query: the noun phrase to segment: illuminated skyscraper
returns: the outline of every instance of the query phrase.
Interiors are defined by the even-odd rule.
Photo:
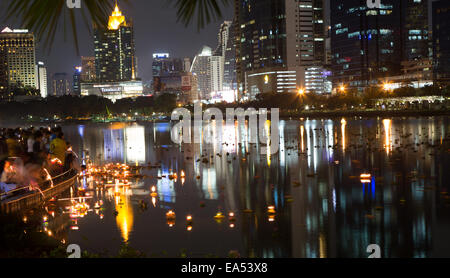
[[[212,49],[206,46],[202,48],[202,52],[195,57],[192,63],[191,70],[192,73],[197,76],[198,83],[198,87],[200,99],[204,99],[209,97],[211,90],[210,62],[210,58],[212,55]]]
[[[86,82],[92,81],[96,80],[95,58],[96,57],[90,57],[82,56],[81,59],[82,68],[81,75],[81,81]]]
[[[80,67],[75,67],[75,71],[73,77],[73,86],[72,91],[73,89],[73,94],[79,96],[81,93],[81,84],[80,86],[81,78],[82,68]]]
[[[429,58],[430,54],[429,47],[429,41],[428,8],[428,0],[404,0],[403,4],[405,11],[402,13],[405,15],[403,32],[405,41],[405,55],[404,59],[409,61],[419,59]]]
[[[52,84],[53,90],[53,96],[60,96],[69,95],[71,90],[70,86],[69,77],[67,73],[55,73],[53,76]]]
[[[441,0],[433,3],[433,43],[434,77],[435,81],[439,84],[450,85],[450,2],[447,0]]]
[[[234,29],[233,22],[229,21],[225,21],[221,26],[219,31],[218,38],[218,45],[214,53],[215,56],[222,56],[224,65],[223,66],[223,90],[236,90],[236,68],[235,55],[236,53],[234,43]]]
[[[37,76],[36,81],[36,88],[40,90],[41,97],[46,98],[48,95],[47,73],[47,72],[46,68],[43,62],[38,62],[38,63],[36,66],[36,72]]]
[[[153,77],[164,76],[162,75],[173,73],[180,73],[184,71],[184,62],[182,59],[178,58],[170,58],[170,55],[167,53],[154,53],[153,56],[152,69]]]
[[[310,67],[322,67],[325,62],[325,49],[324,4],[322,0],[235,0],[235,19],[236,23],[235,32],[237,81],[242,100],[253,98],[257,94],[271,92],[289,92],[296,93],[300,87],[306,87],[305,76]]]
[[[12,30],[7,27],[0,32],[0,91],[6,92],[4,91],[12,86],[27,87],[36,87],[35,46],[34,35],[26,30]]]
[[[359,0],[336,0],[331,6],[331,36],[333,65],[334,85],[344,84],[351,87],[363,87],[368,85],[373,80],[384,77],[396,75],[400,74],[401,67],[400,67],[403,55],[401,16],[401,1],[395,0],[383,0],[380,7],[369,7],[368,2]]]
[[[107,82],[128,81],[136,79],[136,65],[135,52],[134,33],[133,26],[131,22],[128,23],[116,3],[115,9],[109,19],[108,26],[106,30],[95,27],[94,33],[95,41],[95,56],[96,76],[98,81],[103,82]]]
[[[426,64],[430,56],[428,13],[428,0],[381,0],[379,7],[376,2],[356,0],[337,0],[331,4],[331,40],[334,87],[344,84],[349,87],[362,88],[372,85],[376,85],[379,81],[391,77],[401,75],[402,63],[409,64],[414,61],[418,64]]]
[[[222,91],[223,87],[224,67],[224,56],[213,56],[211,47],[204,46],[201,52],[194,58],[191,69],[191,72],[197,76],[198,84],[199,95],[202,100],[210,100],[212,95],[210,94],[213,92],[217,92]]]

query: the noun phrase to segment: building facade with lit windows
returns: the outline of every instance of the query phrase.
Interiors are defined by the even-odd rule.
[[[163,76],[163,75],[176,72],[181,72],[185,71],[185,63],[184,59],[178,58],[171,58],[169,53],[154,53],[153,55],[152,70],[153,77]]]
[[[157,95],[162,94],[173,94],[177,96],[177,104],[182,105],[193,103],[198,100],[197,76],[190,72],[191,68],[190,58],[171,58],[169,53],[154,53],[153,56],[152,70],[153,74],[153,81],[152,83],[153,93]]]
[[[52,83],[52,87],[53,91],[51,95],[59,97],[61,96],[70,95],[71,91],[71,85],[70,87],[71,82],[69,82],[69,75],[66,73],[55,73],[54,75],[53,73]]]
[[[44,63],[42,62],[38,62],[36,66],[36,88],[40,90],[40,93],[42,98],[46,98],[48,95],[48,85],[47,74],[47,70]]]
[[[95,61],[96,71],[96,79],[101,82],[112,82],[136,80],[136,68],[135,47],[133,26],[130,20],[127,22],[125,18],[117,5],[116,5],[111,17],[110,15],[107,29],[102,29],[98,27],[94,28]]]
[[[225,21],[221,26],[219,31],[218,38],[218,45],[214,53],[215,56],[222,56],[224,65],[223,68],[223,90],[230,91],[234,91],[237,89],[236,80],[236,54],[234,38],[234,22],[230,21]]]
[[[401,1],[393,0],[387,0],[381,1],[381,7],[369,8],[367,0],[336,0],[331,7],[331,37],[333,82],[335,87],[343,84],[347,87],[354,87],[361,88],[369,85],[371,81],[380,78],[390,76],[399,75],[401,69],[400,65],[403,57],[401,18]]]
[[[81,58],[81,81],[85,81],[87,82],[96,80],[96,78],[95,57],[91,57],[83,56]]]
[[[314,89],[306,87],[306,72],[314,68],[324,66],[326,57],[325,49],[324,1],[320,0],[285,0],[281,1],[271,0],[239,0],[235,4],[236,25],[235,29],[237,82],[241,100],[250,100],[253,95],[266,92],[267,88],[271,88],[272,92],[289,92],[296,93],[301,87],[310,93]],[[275,74],[276,78],[270,78]]]
[[[442,0],[433,2],[432,10],[433,16],[433,55],[434,67],[433,71],[434,75],[434,80],[439,84],[446,85],[450,85],[450,2],[446,0]]]
[[[404,27],[403,35],[405,40],[404,47],[405,45],[405,61],[419,60],[421,59],[430,58],[430,39],[431,39],[429,27],[429,0],[403,0]]]
[[[25,87],[31,87],[36,88],[36,73],[35,50],[35,44],[34,35],[27,30],[17,29],[13,30],[7,27],[0,32],[0,92],[6,93],[9,87],[10,88],[14,86]]]
[[[135,56],[135,48],[133,24],[125,18],[116,3],[115,9],[109,19],[107,29],[101,29],[96,26],[94,31],[95,59],[95,75],[88,73],[89,69],[85,73],[84,78],[80,84],[80,94],[83,96],[93,95],[107,98],[114,102],[123,98],[135,98],[143,95],[144,88],[142,81],[137,79],[137,60]],[[90,60],[86,60],[89,66]]]
[[[191,68],[191,72],[196,76],[198,83],[198,91],[200,100],[209,102],[214,95],[218,92],[222,91],[223,87],[224,69],[224,56],[214,56],[211,48],[207,46],[204,46],[199,54],[194,57]]]
[[[403,69],[409,64],[414,63],[418,66],[429,63],[425,59],[430,59],[431,53],[428,8],[429,0],[381,0],[378,7],[377,1],[355,0],[337,0],[331,6],[331,37],[333,86],[338,87],[343,85],[346,87],[362,89],[368,86],[376,85],[382,80],[394,79],[403,80],[398,84],[407,84],[411,76],[404,79]],[[422,75],[427,76],[426,71]]]
[[[117,82],[93,83],[81,83],[81,96],[89,96],[93,95],[109,99],[113,102],[123,98],[134,98],[139,97],[143,95],[143,85],[142,81],[121,81]]]
[[[81,79],[82,67],[75,67],[75,70],[73,76],[72,90],[73,94],[79,96],[81,93]]]

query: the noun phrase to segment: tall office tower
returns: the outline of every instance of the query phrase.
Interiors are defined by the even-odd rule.
[[[164,73],[170,71],[170,55],[167,53],[155,53],[153,54],[152,71],[153,77],[160,76]]]
[[[212,50],[209,46],[204,46],[201,52],[197,55],[195,57],[192,63],[191,72],[197,76],[199,94],[200,100],[209,100],[211,97],[211,92],[216,91],[220,91],[223,89],[221,87],[223,83],[223,66],[221,68],[221,62],[223,64],[223,57],[219,56],[212,56]]]
[[[218,35],[218,45],[214,52],[214,56],[225,56],[225,52],[229,41],[230,36],[229,35],[232,24],[232,22],[230,21],[225,21],[220,27]]]
[[[12,30],[7,27],[0,32],[0,91],[5,92],[10,88],[14,86],[25,87],[36,87],[35,46],[34,35],[26,30]]]
[[[133,26],[130,20],[128,23],[116,3],[115,9],[109,19],[108,28],[105,30],[95,26],[94,35],[96,75],[98,81],[103,82],[126,81],[134,80],[137,78],[136,73],[135,47]]]
[[[400,74],[403,57],[403,53],[401,1],[395,0],[383,0],[380,6],[370,4],[378,2],[361,0],[335,0],[331,6],[331,30],[333,82],[335,86],[344,85],[350,87],[362,88],[373,83],[377,83],[377,79]]]
[[[172,71],[175,72],[183,72],[184,70],[184,59],[178,58],[174,58],[173,61],[173,66]]]
[[[89,82],[97,80],[96,79],[95,59],[95,57],[90,57],[82,56],[81,59],[81,67],[82,69],[80,79],[81,77],[81,81],[85,82]]]
[[[191,66],[191,59],[189,58],[184,58],[183,61],[183,72],[190,72]]]
[[[55,73],[53,76],[52,84],[53,88],[53,96],[60,96],[69,95],[71,90],[70,89],[70,84],[67,73]]]
[[[224,60],[224,72],[223,89],[226,90],[233,90],[233,91],[237,90],[236,73],[236,54],[234,38],[234,22],[229,29],[228,37],[229,36],[226,47],[225,51]]]
[[[210,72],[210,79],[211,83],[210,88],[211,86],[211,92],[219,93],[223,90],[224,70],[224,57],[222,56],[212,56],[211,55],[209,64],[210,64],[209,70]]]
[[[154,77],[160,76],[171,73],[177,73],[184,72],[185,68],[185,62],[184,58],[183,60],[179,58],[170,58],[170,55],[167,53],[154,53],[153,56],[152,68],[152,72]]]
[[[297,92],[299,88],[305,87],[305,74],[309,67],[316,67],[323,66],[325,57],[325,34],[323,16],[323,0],[306,0],[302,1],[290,0],[235,0],[235,20],[236,64],[238,88],[242,99],[250,99],[259,93],[272,92]]]
[[[40,90],[40,93],[42,98],[46,98],[48,95],[47,73],[47,72],[46,68],[43,62],[38,62],[38,63],[36,66],[36,88]]]
[[[450,85],[450,2],[447,0],[441,0],[432,3],[432,9],[433,17],[432,15],[433,25],[433,53],[434,67],[433,71],[434,75],[434,79],[437,84],[446,85]]]
[[[235,63],[236,54],[234,38],[234,29],[233,22],[229,21],[225,21],[221,26],[219,31],[218,38],[218,45],[214,53],[215,56],[222,56],[224,61],[223,80],[223,90],[236,90],[236,61]]]
[[[403,11],[404,19],[403,18],[404,24],[403,34],[405,42],[404,43],[405,47],[404,54],[405,55],[404,60],[411,61],[413,60],[428,59],[430,55],[429,46],[428,5],[428,0],[403,0],[404,12]]]
[[[73,83],[72,90],[73,94],[78,96],[81,95],[81,87],[80,83],[81,81],[82,67],[75,67],[75,71],[73,75]]]
[[[297,72],[297,88],[302,87],[307,92],[324,93],[328,92],[326,83],[327,79],[325,75],[326,55],[326,42],[325,5],[323,0],[303,0],[299,2],[295,1],[286,1],[287,40],[287,46],[288,68]]]

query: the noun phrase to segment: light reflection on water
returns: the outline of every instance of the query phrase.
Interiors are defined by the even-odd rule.
[[[66,137],[78,152],[89,150],[90,157],[98,163],[115,162],[132,164],[159,164],[160,168],[142,170],[145,177],[113,199],[114,193],[93,190],[93,201],[101,199],[105,202],[102,219],[94,212],[77,221],[79,230],[67,231],[65,240],[92,251],[110,250],[113,254],[122,241],[128,241],[131,246],[148,254],[162,254],[165,250],[169,256],[178,256],[180,249],[187,249],[194,257],[212,254],[224,257],[231,250],[238,250],[242,256],[271,257],[367,257],[366,248],[369,244],[380,244],[383,257],[426,257],[450,255],[450,241],[447,236],[450,231],[450,210],[448,197],[450,173],[445,172],[449,164],[449,122],[446,118],[380,119],[361,120],[349,119],[325,120],[286,121],[280,123],[280,150],[274,155],[259,153],[260,144],[252,144],[240,138],[248,138],[248,125],[223,126],[222,132],[225,142],[174,145],[170,140],[170,124],[126,125],[122,124],[108,125],[64,126]],[[231,223],[226,219],[218,224],[213,217],[219,211],[224,213],[235,212],[237,222]],[[214,122],[203,130],[213,136],[218,134],[219,123]],[[169,226],[165,217],[168,210],[174,210],[177,215],[175,223]],[[361,182],[359,177],[364,171],[372,174],[370,182]],[[192,231],[188,231],[185,218],[190,213],[193,217]],[[158,196],[152,200],[149,189],[156,185]],[[277,214],[270,216],[267,212],[269,206],[273,206]],[[142,209],[141,200],[149,204],[148,209]],[[167,178],[175,173],[179,176],[176,180]],[[180,178],[182,170],[186,178]]]

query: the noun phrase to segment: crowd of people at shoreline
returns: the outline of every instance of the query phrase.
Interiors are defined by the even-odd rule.
[[[28,186],[38,187],[51,177],[59,175],[72,168],[76,155],[72,152],[70,143],[65,140],[63,131],[59,125],[53,128],[47,127],[36,128],[32,127],[26,129],[22,128],[0,128],[0,192],[9,191],[19,187]]]

